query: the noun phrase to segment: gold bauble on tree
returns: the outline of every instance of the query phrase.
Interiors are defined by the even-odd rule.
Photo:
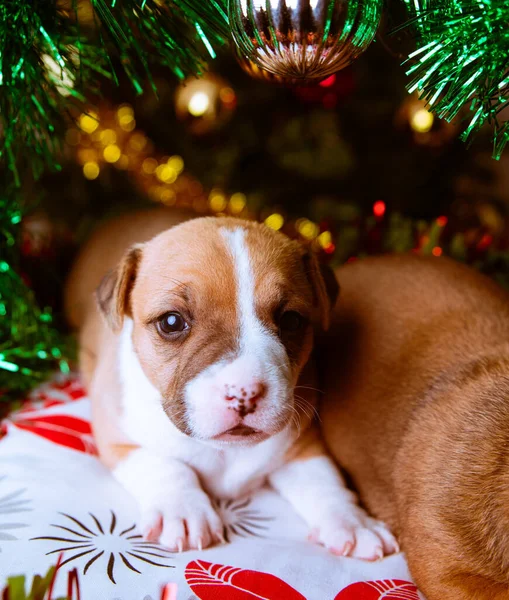
[[[251,61],[259,68],[288,81],[295,82],[325,78],[352,63],[371,43],[376,33],[380,20],[383,0],[229,0],[229,15],[233,38],[242,61]]]
[[[232,117],[236,104],[236,93],[224,79],[208,72],[201,78],[191,77],[180,84],[176,91],[175,98],[175,110],[178,118],[186,123],[191,133],[195,135],[205,135],[218,130]]]

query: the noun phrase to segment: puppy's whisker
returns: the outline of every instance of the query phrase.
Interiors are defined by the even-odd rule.
[[[318,393],[322,394],[326,393],[322,390],[311,386],[299,385],[297,385],[295,388],[296,390],[299,389],[309,390],[314,391]]]
[[[306,414],[310,419],[315,418],[321,422],[320,414],[315,406],[310,402],[304,398],[298,395],[294,395],[295,403],[299,409]]]

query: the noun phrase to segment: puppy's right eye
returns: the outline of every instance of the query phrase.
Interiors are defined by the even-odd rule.
[[[305,324],[305,318],[299,313],[295,311],[285,311],[281,316],[279,320],[279,325],[281,333],[294,333],[301,330]]]
[[[156,325],[157,330],[161,337],[167,339],[172,337],[176,334],[180,333],[188,329],[189,327],[183,316],[179,313],[175,312],[171,312],[164,315],[157,320]]]

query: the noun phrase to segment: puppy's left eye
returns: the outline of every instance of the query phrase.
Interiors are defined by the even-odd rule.
[[[158,333],[164,338],[168,338],[175,334],[182,332],[189,327],[183,316],[179,313],[175,312],[171,312],[164,315],[157,320],[156,325]]]
[[[281,316],[279,320],[279,327],[281,332],[287,333],[296,332],[300,330],[304,327],[306,320],[301,314],[295,311],[285,311]]]

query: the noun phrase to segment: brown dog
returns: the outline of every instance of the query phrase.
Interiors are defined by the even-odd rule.
[[[67,289],[67,311],[70,322],[80,330],[80,364],[92,403],[93,425],[101,457],[114,476],[135,499],[139,508],[139,526],[145,537],[175,550],[203,548],[221,540],[223,525],[214,505],[214,497],[236,498],[269,481],[309,525],[313,538],[335,554],[374,560],[398,549],[395,540],[383,523],[374,520],[361,509],[325,450],[312,420],[317,400],[308,363],[315,328],[327,327],[338,290],[333,275],[318,265],[316,258],[296,242],[260,224],[231,218],[206,218],[187,220],[187,216],[171,211],[157,210],[129,215],[100,229],[84,248],[72,272]]]
[[[404,256],[390,256],[357,261],[336,271],[342,292],[332,328],[323,342],[324,397],[321,412],[325,440],[337,461],[348,471],[369,512],[388,523],[398,536],[416,582],[428,600],[500,600],[509,598],[509,295],[489,279],[451,260]]]

